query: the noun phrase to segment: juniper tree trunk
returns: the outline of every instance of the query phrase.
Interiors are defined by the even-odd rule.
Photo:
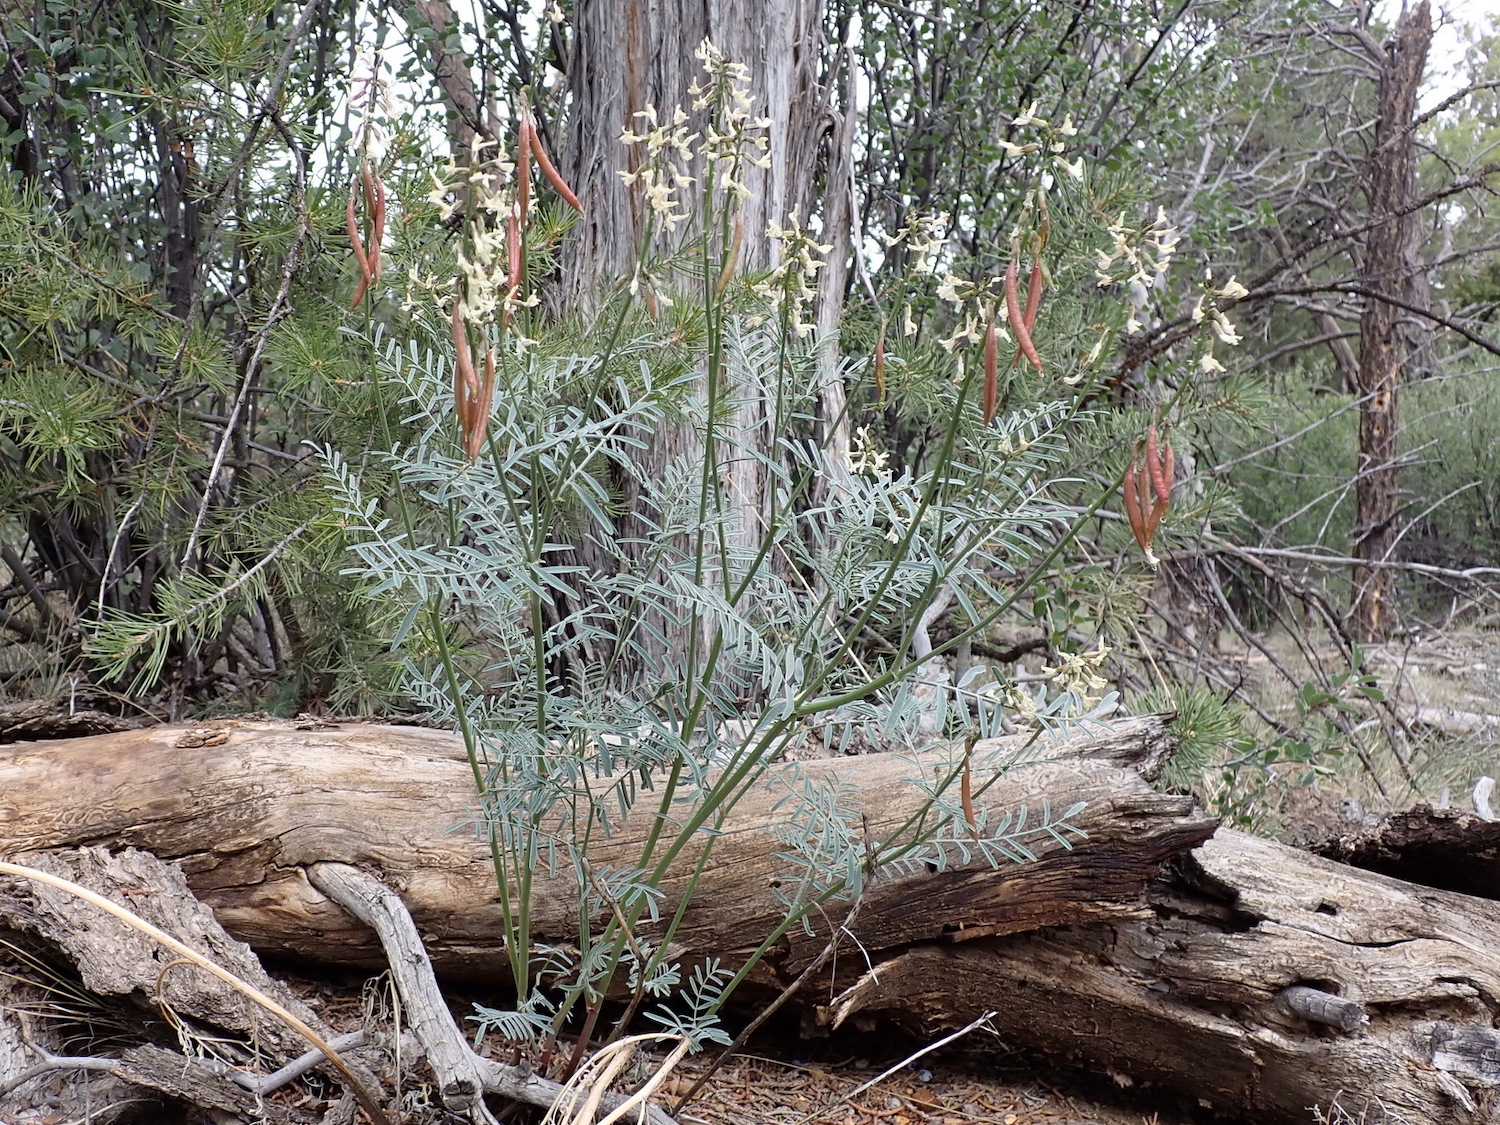
[[[1361,322],[1359,453],[1355,483],[1356,513],[1352,554],[1364,563],[1386,562],[1395,544],[1395,522],[1399,504],[1398,421],[1399,386],[1415,349],[1403,324],[1416,294],[1420,273],[1420,232],[1409,206],[1413,191],[1414,109],[1432,33],[1429,3],[1423,0],[1401,15],[1381,69],[1375,145],[1368,158],[1367,193],[1373,226],[1366,241],[1362,279],[1367,299]],[[1362,564],[1353,571],[1352,632],[1364,642],[1384,640],[1393,628],[1393,582],[1390,570]]]
[[[729,59],[749,67],[754,116],[768,118],[769,168],[747,168],[736,252],[719,245],[717,252],[747,272],[776,266],[778,249],[768,229],[819,217],[831,267],[819,287],[815,321],[825,338],[835,332],[842,309],[852,216],[839,177],[848,178],[852,135],[835,109],[833,60],[824,43],[822,0],[622,0],[574,6],[574,47],[568,68],[572,97],[567,164],[584,210],[564,259],[568,299],[587,308],[634,269],[648,231],[649,209],[639,184],[627,186],[618,174],[636,169],[644,148],[621,143],[622,129],[642,124],[636,115],[651,106],[665,122],[679,105],[690,114],[689,130],[703,135],[706,114],[693,110],[689,87],[704,80],[704,70],[694,51],[707,38]],[[771,513],[774,484],[767,466],[787,428],[777,416],[781,390],[763,372],[730,366],[717,373],[719,400],[728,404],[719,431],[722,445],[713,484],[729,522],[728,548],[755,555]],[[674,463],[700,464],[705,454],[700,426],[669,423],[660,427],[638,459],[642,476],[659,479]],[[821,356],[815,434],[832,451],[847,448],[843,390],[838,378],[837,357],[830,347]],[[613,529],[616,542],[647,538],[657,518],[633,480],[617,481],[626,513]],[[687,647],[686,625],[662,620],[652,654],[663,660]],[[674,298],[695,305],[701,298],[690,290]],[[585,559],[596,568],[612,565],[605,557]]]

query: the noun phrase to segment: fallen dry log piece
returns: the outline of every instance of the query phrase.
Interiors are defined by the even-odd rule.
[[[1417,883],[1487,898],[1500,898],[1500,821],[1455,808],[1435,808],[1425,804],[1382,817],[1374,824],[1310,845],[1309,851],[1340,862]]]
[[[1147,893],[1152,915],[944,947],[924,946],[893,957],[817,1012],[823,1023],[890,1018],[928,1035],[993,1007],[996,1027],[1009,1042],[1095,1070],[1123,1084],[1156,1083],[1189,1096],[1220,1113],[1260,1123],[1309,1121],[1314,1108],[1327,1120],[1444,1125],[1496,1121],[1500,1089],[1500,905],[1363,872],[1265,840],[1223,829]]]
[[[105,850],[139,847],[180,863],[192,886],[229,928],[264,951],[316,961],[380,967],[421,953],[414,926],[402,950],[382,949],[359,918],[380,922],[341,885],[371,869],[400,889],[428,951],[449,971],[496,973],[504,963],[492,870],[482,841],[457,827],[472,818],[472,775],[455,737],[437,731],[370,727],[308,731],[275,724],[228,724],[13,747],[0,752],[0,855],[50,853],[37,862],[63,863],[70,846],[95,845],[86,855],[129,872],[114,879],[119,894],[155,893],[137,868],[152,857]],[[961,930],[966,937],[1136,912],[1141,889],[1167,859],[1186,850],[1213,830],[1184,798],[1155,793],[1135,769],[1158,770],[1172,744],[1159,716],[1036,744],[1014,739],[975,747],[979,788],[999,764],[1030,757],[1033,763],[1004,776],[979,803],[996,811],[1030,809],[1034,836],[1023,839],[1038,855],[1023,878],[982,865],[878,879],[863,900],[854,936],[873,953]],[[684,956],[743,957],[782,916],[775,886],[784,785],[751,792],[726,827],[703,876],[708,892],[695,901],[676,937]],[[877,842],[907,820],[924,799],[911,774],[951,772],[957,753],[949,749],[914,762],[891,756],[802,764],[798,777],[847,774],[864,812],[863,827]],[[446,1094],[458,1108],[479,1088],[542,1103],[557,1096],[557,1085],[477,1059],[450,1029],[425,1041]],[[577,892],[566,881],[543,882],[532,904],[536,938],[565,944],[574,937]],[[828,939],[825,931],[794,934],[759,974],[763,991],[818,958]],[[589,858],[598,870],[631,858],[646,828],[632,818]],[[1049,801],[1056,807],[1084,806],[1066,826],[1072,847],[1038,825],[1038,813]],[[669,916],[684,880],[673,878],[661,912]],[[173,895],[164,895],[153,908],[171,913]],[[79,946],[67,954],[85,960],[94,952]],[[121,977],[140,989],[139,970]],[[71,928],[54,918],[52,932]]]
[[[268,1060],[309,1069],[298,1056],[311,1042],[348,1083],[373,1123],[390,1125],[373,1092],[378,1084],[369,1072],[346,1061],[328,1041],[336,1037],[283,983],[268,976],[250,949],[231,938],[187,888],[180,871],[149,854],[129,849],[116,853],[94,848],[65,850],[33,856],[29,866],[0,861],[0,932],[29,938],[76,969],[88,996],[121,998],[119,1022],[126,1023],[131,999],[159,1010],[163,1019],[148,1021],[171,1027],[178,1039],[235,1052],[234,1042],[247,1044],[237,1058],[246,1063]],[[7,1106],[7,1096],[47,1070],[87,1076],[99,1070],[134,1087],[149,1089],[212,1111],[248,1112],[277,1081],[236,1081],[231,1070],[147,1043],[125,1051],[119,1058],[60,1058],[33,1037],[9,1058],[9,1070],[0,1074],[0,1107]],[[14,1039],[15,1013],[0,1010],[5,1039]],[[90,1105],[90,1090],[69,1093],[64,1106]],[[223,1039],[225,1032],[239,1033],[240,1039]],[[38,1061],[27,1064],[25,1054],[34,1054]]]
[[[140,848],[180,864],[192,888],[230,932],[265,954],[315,962],[383,967],[386,961],[370,930],[315,889],[305,875],[308,865],[336,861],[378,872],[409,907],[438,973],[493,975],[503,971],[502,920],[487,848],[472,830],[457,830],[474,819],[473,777],[456,736],[433,730],[358,725],[314,732],[271,723],[226,723],[211,731],[166,728],[0,749],[0,856],[87,844]],[[982,864],[876,879],[863,900],[853,937],[872,952],[927,940],[1014,932],[1139,912],[1140,893],[1165,861],[1203,840],[1214,828],[1182,797],[1155,792],[1127,762],[1141,761],[1156,769],[1172,744],[1160,716],[1128,720],[1029,747],[1024,739],[980,743],[975,762],[1044,758],[1000,777],[981,799],[995,814],[1028,809],[1036,863],[994,870]],[[701,886],[674,939],[687,955],[745,958],[784,916],[775,881],[796,873],[778,858],[786,784],[750,790],[715,843]],[[895,832],[923,802],[911,759],[885,754],[799,764],[800,777],[844,778],[863,814],[862,830],[877,843]],[[570,877],[538,881],[530,909],[536,941],[576,941],[577,893]],[[635,864],[655,809],[649,798],[589,852],[595,871]],[[761,974],[761,983],[774,988],[822,952],[829,926],[816,919],[812,935],[796,929]],[[1039,827],[1044,804],[1061,811],[1079,803],[1071,849]],[[689,847],[667,881],[661,915],[669,918],[700,854]],[[952,749],[921,757],[929,780],[956,760]]]
[[[811,1023],[896,1022],[926,1036],[966,1024],[989,1009],[1008,1042],[1106,1072],[1122,1083],[1155,1083],[1209,1104],[1221,1115],[1269,1124],[1309,1121],[1311,1107],[1373,1121],[1458,1125],[1494,1120],[1500,1081],[1500,904],[1375,875],[1256,838],[1225,831],[1193,850],[1212,828],[1183,799],[1155,793],[1122,761],[1090,761],[1088,737],[1052,746],[1053,761],[1028,764],[1000,777],[985,796],[992,809],[1088,802],[1077,823],[1089,833],[1070,850],[1043,835],[1033,863],[994,870],[978,865],[873,878],[840,952],[793,998]],[[374,965],[384,962],[364,926],[317,889],[320,862],[377,873],[400,893],[438,967],[466,973],[497,971],[497,912],[484,853],[472,835],[447,831],[469,814],[468,772],[451,737],[434,732],[357,727],[323,733],[237,724],[218,745],[176,746],[182,732],[151,732],[0,751],[0,848],[54,848],[81,842],[140,845],[181,861],[193,885],[236,933],[277,954]],[[679,937],[685,956],[742,957],[776,916],[776,804],[785,788],[750,795],[721,836]],[[911,763],[887,755],[800,765],[845,776],[876,841],[921,799],[908,780]],[[795,934],[761,967],[759,996],[786,985],[826,949],[830,927],[821,923],[814,935]],[[534,917],[538,939],[568,941],[576,905],[573,888],[561,880],[542,886]],[[602,867],[628,856],[643,829],[632,819],[589,859]],[[1163,738],[1159,720],[1114,727],[1111,747],[1128,731],[1144,755]],[[669,915],[682,882],[673,881],[661,909]]]

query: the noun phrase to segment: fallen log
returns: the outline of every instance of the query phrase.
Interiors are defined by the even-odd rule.
[[[135,847],[179,864],[193,890],[232,934],[267,956],[330,964],[383,967],[385,957],[368,929],[316,890],[307,879],[307,866],[334,861],[373,870],[403,896],[439,974],[492,977],[503,972],[502,915],[487,847],[471,827],[477,810],[471,771],[454,735],[421,728],[354,725],[334,730],[298,730],[287,724],[235,722],[204,729],[159,728],[62,742],[22,744],[0,750],[0,856],[79,846]],[[1172,746],[1160,717],[1126,720],[1102,731],[1041,740],[1001,739],[975,747],[975,763],[1025,758],[982,798],[996,812],[1029,809],[1037,859],[1024,868],[959,865],[876,880],[866,895],[852,937],[871,951],[963,933],[1007,933],[1138,912],[1140,892],[1166,860],[1203,840],[1214,828],[1184,797],[1154,792],[1132,764],[1155,770]],[[785,785],[748,792],[715,845],[698,894],[673,939],[686,955],[745,959],[786,914],[774,891],[788,866],[777,858]],[[947,748],[912,759],[888,754],[798,764],[804,778],[843,778],[854,787],[868,837],[879,842],[898,830],[925,800],[912,774],[950,769],[957,753]],[[576,940],[578,897],[573,879],[561,874],[536,885],[531,906],[535,940],[565,944]],[[639,802],[634,813],[588,853],[597,871],[635,863],[654,814],[654,802]],[[773,987],[783,972],[797,972],[825,947],[831,927],[815,922],[810,933],[797,929],[760,974]],[[1039,825],[1044,802],[1058,810],[1082,803],[1065,846]],[[661,914],[669,918],[700,854],[689,850],[667,881]]]
[[[1425,885],[1487,898],[1500,898],[1500,820],[1452,807],[1438,808],[1423,804],[1379,818],[1373,824],[1308,845],[1312,852],[1343,863]]]
[[[1154,792],[1128,762],[1158,763],[1168,744],[1159,718],[1113,724],[1108,739],[1079,734],[1033,750],[1032,760],[1002,775],[985,796],[993,809],[1086,803],[1072,849],[1044,834],[1024,867],[957,866],[872,879],[851,925],[845,956],[827,959],[795,999],[809,1028],[828,1031],[848,1022],[902,1025],[924,1036],[968,1023],[989,1010],[1006,1041],[1133,1083],[1154,1083],[1205,1102],[1228,1119],[1305,1123],[1310,1114],[1443,1125],[1494,1120],[1500,1081],[1500,904],[1372,874],[1238,833],[1213,830],[1185,799]],[[165,729],[0,750],[0,855],[88,845],[143,848],[179,863],[192,887],[232,932],[266,954],[339,964],[384,964],[370,932],[316,889],[316,865],[329,862],[376,873],[399,893],[440,973],[498,974],[498,905],[484,849],[471,833],[450,831],[472,817],[469,773],[451,735],[399,727],[301,731],[261,724],[230,724],[204,735]],[[720,838],[678,938],[685,956],[744,957],[776,917],[776,791],[751,794]],[[874,755],[798,767],[847,775],[875,840],[920,801],[906,758]],[[761,967],[751,999],[784,988],[825,951],[838,919],[787,939]],[[561,880],[542,888],[534,919],[539,940],[567,940],[576,916],[574,889]],[[644,829],[631,819],[590,860],[605,865],[627,855]],[[947,750],[923,760],[921,769],[953,761]],[[987,747],[992,760],[1018,748],[1014,743]],[[668,885],[664,916],[684,883]]]

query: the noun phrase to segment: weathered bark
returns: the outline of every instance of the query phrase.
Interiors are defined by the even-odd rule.
[[[1398,429],[1399,386],[1415,347],[1402,325],[1414,304],[1420,278],[1420,229],[1409,205],[1413,194],[1415,135],[1412,122],[1432,31],[1429,0],[1422,0],[1402,13],[1381,70],[1375,143],[1368,160],[1367,198],[1374,226],[1367,237],[1361,278],[1369,295],[1362,318],[1359,371],[1360,410],[1359,453],[1355,483],[1356,510],[1352,552],[1357,559],[1380,564],[1388,560],[1394,546],[1399,496]],[[1360,566],[1353,573],[1352,631],[1360,641],[1386,640],[1394,624],[1393,575],[1387,568]]]
[[[646,146],[624,146],[621,131],[645,127],[637,115],[649,107],[666,123],[680,106],[693,133],[705,136],[708,111],[694,109],[690,87],[706,80],[696,49],[707,38],[730,60],[748,66],[754,116],[768,119],[769,167],[745,166],[742,176],[748,195],[735,205],[734,235],[714,245],[714,256],[744,272],[777,265],[777,245],[768,232],[794,219],[804,226],[824,206],[819,241],[830,245],[829,269],[819,281],[815,324],[828,342],[820,363],[814,436],[836,457],[848,448],[842,379],[835,350],[852,238],[847,186],[854,130],[835,126],[825,58],[821,0],[623,0],[574,7],[574,45],[568,73],[572,96],[567,164],[584,210],[564,251],[565,296],[574,306],[591,307],[610,286],[632,275],[647,239],[651,213],[640,184],[626,185],[619,173],[637,170]],[[777,445],[798,427],[786,412],[777,369],[729,362],[704,372],[698,398],[721,403],[710,489],[720,489],[723,501],[708,508],[726,513],[725,539],[729,555],[710,564],[733,569],[736,557],[755,558],[773,514]],[[650,540],[661,517],[644,496],[639,480],[661,480],[705,460],[703,424],[672,419],[657,428],[637,459],[636,479],[619,480],[623,512],[612,537],[620,545]],[[625,679],[676,680],[675,659],[691,647],[690,625],[658,613],[647,613],[650,629],[639,629],[630,655],[618,664]],[[705,282],[686,275],[646,281],[642,298],[654,302],[657,287],[672,300],[699,304]],[[656,250],[675,249],[675,239],[706,220],[691,203],[704,177],[703,161],[695,158],[691,171],[697,184],[679,192],[691,215],[683,229],[665,232],[657,221]],[[578,559],[594,569],[608,569],[619,560],[587,541],[577,545]],[[733,199],[721,189],[717,206]]]
[[[1104,740],[1081,735],[1043,748],[1048,757],[1003,773],[985,797],[992,807],[1090,802],[1075,822],[1090,834],[1069,849],[1042,839],[1035,863],[997,870],[978,865],[874,877],[851,922],[846,952],[816,971],[795,999],[810,1028],[893,1023],[925,1035],[967,1023],[988,1011],[1007,1042],[1115,1075],[1120,1083],[1154,1083],[1208,1103],[1223,1116],[1268,1123],[1307,1121],[1310,1106],[1440,1125],[1494,1120],[1500,1080],[1500,904],[1358,870],[1267,841],[1225,831],[1192,850],[1212,828],[1183,799],[1152,792],[1130,763],[1152,773],[1170,746],[1158,719],[1114,723]],[[399,890],[436,965],[449,973],[494,974],[500,970],[494,890],[480,841],[448,830],[468,816],[470,778],[452,735],[431,731],[361,727],[312,732],[245,723],[224,725],[219,736],[160,730],[0,750],[0,853],[94,844],[144,847],[180,862],[190,883],[231,931],[272,955],[373,967],[385,963],[366,930],[316,890],[324,860],[375,872]],[[776,793],[752,793],[725,828],[677,937],[683,957],[743,958],[774,917]],[[872,840],[880,840],[919,799],[902,758],[876,755],[799,766],[847,775]],[[796,933],[763,965],[744,1001],[783,987],[819,957],[844,915],[833,910],[809,935]],[[576,911],[574,887],[563,878],[539,886],[533,913],[538,939],[568,942]],[[599,866],[627,859],[645,827],[637,816],[590,853]],[[685,881],[669,878],[661,914],[670,916]]]
[[[1425,804],[1380,818],[1377,822],[1334,838],[1311,844],[1310,851],[1340,862],[1424,885],[1479,896],[1500,898],[1500,822],[1455,808],[1433,808]]]
[[[454,831],[475,817],[472,775],[455,736],[426,729],[357,726],[308,732],[265,723],[231,723],[214,732],[165,728],[57,743],[23,744],[0,750],[0,855],[88,845],[140,848],[180,864],[192,888],[231,932],[263,953],[316,962],[381,966],[385,959],[368,931],[310,886],[304,868],[316,862],[340,862],[374,869],[404,896],[440,973],[495,975],[505,962],[494,936],[504,932],[487,848],[473,831]],[[1071,823],[1088,835],[1068,848],[1043,833],[1026,841],[1039,858],[1023,869],[952,865],[946,871],[877,878],[866,893],[853,934],[871,952],[934,939],[958,926],[968,933],[1006,933],[1133,912],[1161,863],[1193,846],[1213,829],[1186,798],[1153,792],[1130,763],[1159,761],[1171,744],[1158,717],[1119,722],[1105,734],[1044,741],[1029,756],[1050,758],[1007,773],[979,801],[997,813],[1026,807],[1035,826],[1045,800],[1054,811],[1087,802]],[[745,958],[785,914],[773,890],[790,872],[776,857],[784,785],[748,792],[713,851],[702,885],[675,938],[685,954]],[[908,758],[882,755],[798,764],[805,776],[843,776],[857,788],[868,838],[877,843],[893,833],[922,802]],[[571,876],[539,881],[532,902],[532,925],[537,941],[576,941],[577,897]],[[588,853],[596,871],[636,863],[655,808],[649,799]],[[815,919],[811,935],[798,929],[761,971],[759,983],[774,986],[816,956],[828,941],[829,921]],[[699,853],[689,848],[666,883],[661,915],[669,919]],[[1001,740],[976,746],[977,762],[1018,750],[1025,740]],[[954,759],[946,750],[921,757],[928,774]]]
[[[705,115],[692,109],[691,85],[704,81],[702,65],[693,52],[706,37],[730,60],[748,66],[755,114],[769,117],[770,167],[746,169],[747,198],[742,203],[744,232],[739,261],[742,267],[755,270],[774,264],[774,246],[767,233],[769,225],[784,226],[790,215],[805,221],[817,200],[818,155],[829,129],[828,92],[821,86],[823,0],[671,0],[665,3],[624,0],[616,3],[578,5],[574,12],[574,55],[568,71],[573,97],[568,160],[573,184],[585,206],[568,253],[568,278],[582,299],[632,271],[646,233],[647,207],[639,189],[626,186],[617,173],[634,169],[644,154],[620,143],[622,130],[642,126],[635,115],[650,106],[666,121],[678,106],[690,113],[691,128],[701,134]]]
[[[1493,1121],[1500,1106],[1500,1034],[1493,1025],[1500,996],[1500,904],[1425,888],[1336,864],[1269,841],[1221,829],[1172,875],[1151,888],[1143,916],[951,946],[921,945],[879,965],[879,978],[866,980],[817,1012],[822,1021],[896,1019],[924,1033],[991,1011],[1004,1039],[1109,1075],[1122,1085],[1153,1082],[1188,1095],[1222,1115],[1262,1123],[1307,1123],[1315,1106],[1331,1121],[1345,1120],[1432,1125]],[[1362,1006],[1369,1022],[1345,1032],[1293,1012],[1285,991],[1300,984]]]

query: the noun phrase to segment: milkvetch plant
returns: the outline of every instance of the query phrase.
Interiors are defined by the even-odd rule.
[[[475,825],[494,862],[515,1005],[480,1009],[481,1026],[550,1044],[570,1019],[584,1044],[596,1031],[607,994],[627,998],[613,1034],[640,1013],[691,1044],[724,1039],[716,1017],[726,998],[792,927],[813,929],[857,901],[870,871],[1028,859],[1040,840],[1069,846],[1077,810],[989,808],[984,796],[1001,761],[975,749],[977,734],[997,731],[1014,697],[1003,679],[957,685],[936,702],[947,768],[911,771],[924,811],[889,839],[867,840],[847,792],[777,765],[790,747],[820,740],[831,750],[867,730],[892,747],[922,746],[933,706],[919,689],[931,663],[1008,611],[1055,565],[1080,518],[1050,496],[1053,472],[1086,411],[1062,370],[1054,400],[1004,411],[996,390],[1002,338],[1038,375],[1048,371],[1034,337],[1043,293],[1052,171],[1035,177],[1001,276],[943,283],[964,314],[950,346],[983,341],[983,359],[935,387],[940,430],[922,462],[898,465],[867,426],[837,455],[817,430],[811,302],[826,246],[792,216],[772,226],[773,264],[758,273],[741,270],[747,169],[766,161],[765,122],[755,116],[744,69],[704,43],[692,110],[641,109],[620,139],[640,157],[621,177],[641,202],[645,231],[634,269],[591,317],[552,323],[542,313],[531,266],[562,225],[536,225],[531,160],[568,205],[578,204],[546,159],[526,108],[518,109],[511,151],[479,141],[469,168],[443,168],[429,197],[449,221],[463,214],[452,293],[415,273],[409,301],[440,301],[449,346],[439,349],[371,333],[377,377],[401,389],[407,435],[371,461],[382,483],[372,493],[359,466],[326,452],[327,484],[354,543],[357,574],[408,609],[401,633],[411,693],[464,737],[478,792]],[[736,802],[764,785],[783,793],[781,920],[737,963],[681,965],[673,945]],[[1097,691],[1103,647],[1059,665],[1053,688],[1026,695],[1021,723],[1040,731],[1109,704]],[[539,880],[570,880],[578,895],[579,930],[566,948],[537,944],[530,915]],[[631,861],[603,868],[589,854],[627,818],[646,827]],[[937,597],[954,600],[958,635],[934,646],[916,629]],[[750,510],[723,483],[747,460],[764,476],[768,503]],[[929,221],[915,218],[903,233],[927,272],[943,263]],[[686,437],[658,471],[643,470],[642,451],[666,428]],[[734,421],[748,397],[768,404],[764,443]],[[1066,162],[1062,129],[1033,120],[1044,160]],[[1017,279],[1024,247],[1030,283],[1023,303]],[[640,532],[618,533],[628,503]],[[668,873],[685,875],[685,889],[666,893]]]

